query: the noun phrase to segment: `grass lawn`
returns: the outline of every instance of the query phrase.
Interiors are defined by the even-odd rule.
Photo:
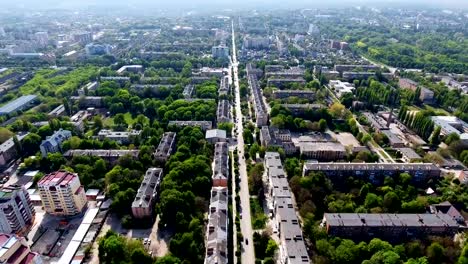
[[[108,127],[112,127],[114,126],[114,122],[113,117],[108,117],[110,118],[105,118],[103,121],[104,126]],[[131,114],[127,112],[127,113],[124,114],[124,117],[127,124],[132,125],[135,123],[135,120],[133,119]]]
[[[250,198],[250,203],[251,217],[252,225],[253,229],[261,229],[265,228],[267,220],[267,216],[264,212],[262,207],[258,199],[254,198]]]

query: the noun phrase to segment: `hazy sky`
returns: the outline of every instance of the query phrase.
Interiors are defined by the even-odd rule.
[[[189,8],[220,7],[231,7],[236,8],[243,7],[261,7],[263,6],[271,8],[286,8],[309,7],[309,8],[330,6],[334,7],[355,5],[390,6],[409,6],[414,7],[419,5],[425,7],[435,7],[454,8],[459,9],[461,8],[468,9],[468,0],[325,0],[327,1],[319,0],[0,0],[0,8],[3,6],[18,6],[43,9],[52,8],[66,8],[87,7],[95,5],[102,6],[125,6],[134,5],[142,7],[146,6],[168,8],[181,8],[185,9]]]

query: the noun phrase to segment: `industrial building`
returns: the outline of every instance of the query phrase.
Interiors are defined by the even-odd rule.
[[[18,111],[22,111],[28,109],[33,106],[33,103],[37,101],[37,96],[35,95],[24,95],[12,101],[11,101],[4,105],[0,107],[0,115],[8,115],[14,113]]]

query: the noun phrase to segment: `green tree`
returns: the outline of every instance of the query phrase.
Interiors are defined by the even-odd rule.
[[[401,206],[401,201],[398,195],[394,192],[389,192],[385,194],[383,201],[383,205],[387,210],[389,212],[397,212],[400,210]]]
[[[427,252],[426,252],[428,259],[430,263],[443,263],[445,259],[445,248],[441,246],[438,242],[434,242],[427,248]]]

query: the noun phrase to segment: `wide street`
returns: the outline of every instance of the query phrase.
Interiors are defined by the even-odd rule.
[[[239,194],[241,203],[240,205],[242,218],[241,221],[241,232],[244,238],[241,249],[242,253],[241,257],[242,263],[255,263],[255,259],[253,243],[253,233],[251,224],[250,203],[250,197],[248,185],[248,177],[244,155],[243,124],[242,122],[243,118],[241,108],[240,91],[238,73],[238,63],[236,53],[235,38],[234,25],[232,21],[232,62],[233,82],[235,90],[236,110],[237,119],[234,121],[237,129],[237,146],[239,153],[239,160],[240,186]]]

